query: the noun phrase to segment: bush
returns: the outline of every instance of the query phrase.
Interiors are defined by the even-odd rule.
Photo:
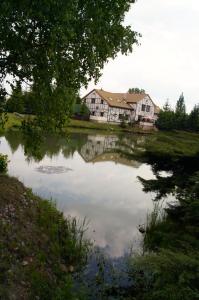
[[[6,172],[7,171],[8,161],[9,163],[8,158],[8,157],[9,156],[0,154],[0,172]]]

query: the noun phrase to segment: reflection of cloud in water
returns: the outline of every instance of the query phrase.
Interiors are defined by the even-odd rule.
[[[152,210],[151,195],[143,193],[141,184],[137,178],[138,175],[147,179],[152,179],[153,175],[150,166],[125,158],[120,153],[117,153],[119,136],[88,136],[82,134],[72,136],[69,144],[64,139],[48,141],[43,150],[43,159],[39,162],[32,160],[29,164],[26,160],[22,146],[18,146],[12,154],[11,147],[8,143],[5,138],[1,138],[2,143],[1,146],[2,152],[9,155],[10,162],[9,167],[9,174],[16,176],[28,186],[32,188],[34,192],[46,198],[55,200],[57,207],[67,215],[75,216],[81,220],[85,217],[90,221],[88,230],[86,235],[93,240],[95,240],[95,244],[103,248],[110,254],[115,257],[122,255],[131,245],[136,246],[140,240],[141,235],[137,229],[138,225],[145,223],[147,212]],[[125,139],[131,149],[136,149],[140,142],[140,137],[126,136]],[[10,139],[13,143],[13,135]],[[17,144],[22,145],[19,140]],[[63,167],[70,166],[71,168]]]
[[[127,251],[132,247],[137,249],[140,244],[141,240],[141,235],[137,229],[138,225],[145,221],[146,215],[146,210],[136,208],[128,211],[125,209],[118,209],[118,206],[114,207],[110,207],[106,205],[100,205],[100,203],[93,204],[89,203],[68,203],[64,206],[59,207],[59,203],[57,203],[59,208],[64,212],[66,217],[69,215],[77,218],[81,220],[86,216],[87,220],[89,223],[88,229],[86,233],[86,236],[92,239],[99,247],[104,249],[107,253],[114,257],[118,257],[123,255],[125,251]]]
[[[48,174],[58,174],[65,173],[69,171],[72,171],[72,169],[61,166],[40,166],[36,168],[36,172],[37,171],[41,173]]]

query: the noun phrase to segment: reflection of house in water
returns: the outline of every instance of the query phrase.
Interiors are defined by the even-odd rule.
[[[81,148],[80,153],[83,158],[86,162],[91,162],[95,163],[99,162],[112,161],[116,163],[134,167],[137,168],[142,164],[134,160],[131,160],[125,157],[120,151],[123,150],[121,145],[119,145],[119,138],[116,136],[109,136],[89,135],[88,138],[87,143]]]

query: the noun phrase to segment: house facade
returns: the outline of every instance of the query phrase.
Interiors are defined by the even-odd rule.
[[[139,147],[139,142],[143,143],[143,136],[138,137],[134,142],[128,138],[123,138],[124,145],[118,144],[119,140],[119,137],[115,135],[88,135],[86,143],[81,147],[80,154],[84,160],[88,163],[98,163],[106,161],[129,166],[136,168],[140,167],[140,163],[134,160],[130,160],[126,158],[121,154],[121,150],[128,151],[129,148],[134,149]]]
[[[157,107],[152,100],[148,94],[140,94],[118,93],[111,93],[103,90],[95,89],[83,97],[82,101],[86,104],[90,112],[90,119],[99,122],[120,123],[123,121],[130,123],[146,118],[153,123],[157,118],[158,111]]]

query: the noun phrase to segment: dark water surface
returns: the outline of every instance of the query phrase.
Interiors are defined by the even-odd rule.
[[[137,229],[138,225],[146,222],[147,213],[153,210],[152,194],[145,194],[142,190],[142,184],[138,181],[137,175],[147,179],[155,178],[150,166],[125,157],[119,152],[124,150],[126,144],[129,152],[142,147],[144,136],[123,136],[111,135],[74,133],[66,137],[51,136],[45,139],[45,143],[41,147],[40,154],[34,157],[24,153],[24,142],[19,132],[10,132],[0,138],[0,152],[8,155],[10,161],[9,166],[9,174],[17,177],[27,186],[32,188],[35,193],[43,197],[50,198],[55,201],[59,210],[63,211],[66,216],[74,216],[81,220],[85,218],[89,221],[88,229],[86,235],[94,241],[96,245],[102,248],[113,257],[117,257],[121,256],[133,246],[137,247],[141,240],[141,235]]]

